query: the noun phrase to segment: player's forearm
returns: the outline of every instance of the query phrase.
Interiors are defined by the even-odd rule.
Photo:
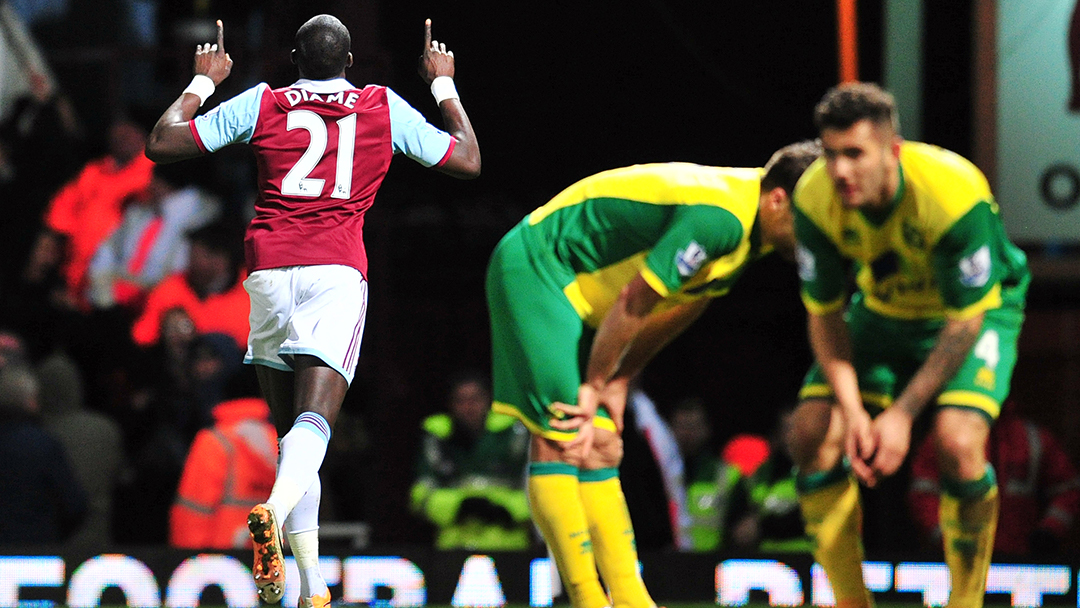
[[[449,97],[438,104],[447,130],[457,141],[450,159],[440,169],[444,172],[455,177],[463,179],[471,179],[479,176],[481,169],[481,158],[477,139],[470,121],[459,99]]]
[[[850,337],[841,313],[837,311],[823,315],[808,314],[808,331],[811,348],[820,367],[834,393],[836,401],[845,411],[862,408],[862,401],[859,392],[857,376],[852,360]]]
[[[148,138],[145,152],[147,157],[157,163],[167,163],[197,156],[201,153],[191,134],[188,123],[196,114],[200,106],[199,96],[185,92],[180,95],[158,120]]]
[[[934,348],[893,405],[909,413],[914,419],[941,389],[943,385],[955,375],[975,344],[982,327],[983,314],[970,319],[947,321],[939,334]]]
[[[620,367],[635,338],[645,324],[645,317],[632,314],[627,308],[624,301],[619,300],[607,315],[598,330],[594,339],[584,381],[600,391]]]
[[[709,303],[709,299],[701,299],[690,303],[681,305],[660,313],[650,315],[628,350],[614,376],[631,378],[639,374],[651,359],[702,315]]]

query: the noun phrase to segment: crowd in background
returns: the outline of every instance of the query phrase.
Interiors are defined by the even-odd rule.
[[[154,166],[142,154],[147,124],[139,117],[109,112],[107,129],[88,129],[55,81],[32,74],[31,87],[0,124],[0,196],[6,216],[0,226],[0,466],[0,545],[64,545],[99,549],[113,545],[239,546],[247,531],[209,523],[205,514],[221,504],[245,503],[266,494],[273,479],[274,441],[248,367],[240,365],[246,344],[248,301],[242,286],[242,228],[246,220],[251,166],[233,159]],[[489,412],[484,374],[375,378],[363,368],[343,416],[339,419],[323,471],[328,521],[366,519],[379,528],[377,500],[408,507],[423,533],[383,533],[383,542],[428,540],[442,548],[538,550],[538,542],[524,509],[523,429]],[[732,429],[715,429],[712,400],[654,402],[640,390],[628,410],[624,486],[641,549],[805,551],[789,458],[781,448],[785,409],[777,404],[761,408],[772,431],[732,437]],[[1000,477],[1004,534],[999,532],[999,550],[1008,555],[1047,555],[1076,550],[1074,518],[1080,513],[1080,478],[1051,432],[1004,414],[991,441],[991,457]],[[934,546],[934,481],[917,458],[912,471],[870,497],[867,544],[894,547]],[[366,411],[363,402],[378,390],[383,402],[401,405],[393,393],[407,382],[435,385],[446,402],[406,403],[411,411]],[[515,209],[509,210],[471,237],[477,267]],[[379,451],[370,427],[394,428],[399,445]],[[433,229],[424,252],[437,250],[445,235]],[[398,262],[421,253],[398,244]],[[412,212],[423,227],[427,211],[419,204]],[[477,196],[473,209],[493,203]]]

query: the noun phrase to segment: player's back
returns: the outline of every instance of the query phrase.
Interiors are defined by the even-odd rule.
[[[666,301],[659,309],[691,300],[725,294],[751,258],[758,254],[750,238],[757,213],[762,169],[701,166],[687,163],[660,163],[632,166],[603,172],[579,181],[530,214],[522,224],[520,235],[532,252],[549,251],[551,268],[575,295],[571,297],[586,323],[597,327],[627,283],[640,272]]]
[[[366,256],[362,239],[363,218],[388,170],[393,154],[390,114],[385,87],[371,85],[358,90],[343,79],[324,81],[301,81],[287,88],[262,90],[257,110],[259,115],[249,142],[257,156],[259,189],[255,215],[245,240],[250,270],[296,265],[344,264],[366,272]]]
[[[568,187],[545,205],[533,211],[526,219],[534,240],[543,245],[552,244],[558,258],[577,271],[593,271],[654,247],[679,219],[680,214],[688,215],[685,224],[707,231],[717,224],[724,224],[731,218],[740,232],[748,232],[756,216],[761,169],[702,166],[688,163],[655,163],[609,170],[584,179]]]

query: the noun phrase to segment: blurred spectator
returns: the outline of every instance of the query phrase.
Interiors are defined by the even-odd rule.
[[[336,420],[333,432],[334,440],[328,444],[327,453],[320,471],[322,494],[320,510],[320,521],[365,522],[371,518],[373,512],[372,503],[383,498],[387,489],[386,484],[373,483],[374,469],[377,458],[372,449],[372,438],[366,413],[360,404],[370,402],[358,393],[347,399]],[[406,485],[412,481],[410,474],[406,480]]]
[[[735,510],[739,515],[732,528],[729,546],[769,553],[782,552],[811,552],[810,539],[806,536],[795,484],[796,475],[793,462],[784,442],[791,426],[793,409],[789,407],[781,411],[778,422],[768,442],[767,458],[754,469],[749,476],[741,478],[742,490],[739,494],[745,501],[744,505],[736,506]],[[760,450],[746,450],[751,453],[760,453]]]
[[[61,443],[43,428],[39,420],[38,381],[30,368],[18,363],[9,363],[0,369],[0,460],[3,464],[0,468],[0,545],[54,544],[65,541],[84,519],[87,513],[87,501],[85,492],[72,471],[70,462]]]
[[[125,207],[120,224],[97,249],[90,263],[88,297],[94,308],[105,309],[117,305],[139,310],[148,292],[169,275],[186,269],[189,255],[186,233],[206,225],[218,218],[221,212],[219,203],[192,184],[193,173],[203,170],[200,163],[188,162],[154,166],[147,197],[136,197]]]
[[[739,468],[719,458],[720,451],[713,442],[712,426],[703,402],[695,397],[677,403],[671,414],[671,427],[685,465],[686,502],[689,520],[689,534],[692,551],[717,551],[724,545],[734,493],[738,490],[740,475]]]
[[[59,439],[70,459],[75,476],[87,493],[89,510],[86,520],[68,541],[68,545],[88,548],[97,551],[112,544],[111,526],[113,502],[116,485],[123,464],[122,435],[119,425],[110,417],[85,409],[82,378],[73,361],[65,355],[57,354],[49,357],[38,366],[38,376],[41,383],[40,391],[41,413],[45,428]]]
[[[721,451],[722,460],[737,467],[742,476],[747,477],[754,474],[758,467],[769,458],[772,448],[768,438],[754,434],[737,434],[726,443]]]
[[[13,272],[2,284],[0,291],[0,317],[12,328],[27,338],[27,348],[32,358],[39,359],[68,339],[72,327],[79,317],[74,301],[70,297],[61,270],[68,251],[67,236],[48,229],[43,229],[35,235],[34,243],[24,265],[12,268]]]
[[[238,346],[246,349],[249,326],[249,297],[243,286],[244,277],[240,234],[230,226],[220,222],[202,227],[190,234],[190,256],[186,272],[174,274],[156,286],[148,295],[144,309],[132,328],[132,339],[140,347],[148,347],[159,341],[162,316],[173,308],[183,308],[190,317],[198,333],[220,332],[231,336]]]
[[[143,197],[150,182],[153,163],[143,155],[146,132],[132,121],[118,119],[109,127],[109,155],[87,163],[75,178],[62,187],[48,204],[45,215],[45,225],[54,231],[67,235],[70,240],[70,254],[63,271],[71,296],[80,301],[85,290],[89,263],[97,248],[120,223],[124,204],[132,197]]]
[[[7,330],[0,330],[0,370],[12,365],[27,365],[27,354],[24,342],[20,334]]]
[[[513,418],[490,411],[491,399],[487,381],[477,374],[465,373],[453,379],[448,396],[448,413],[432,415],[424,420],[422,441],[417,461],[417,477],[411,491],[411,505],[413,512],[434,524],[438,528],[435,546],[440,549],[462,549],[482,551],[523,550],[531,546],[529,509],[525,491],[525,468],[528,453],[529,435],[525,428]]]
[[[28,78],[30,91],[15,102],[11,113],[0,126],[0,176],[5,204],[5,219],[0,229],[0,259],[11,261],[14,268],[21,268],[41,224],[46,204],[57,188],[71,177],[77,168],[82,132],[67,96],[57,92],[48,76],[32,71]]]
[[[1005,403],[1000,416],[991,429],[987,447],[987,458],[995,469],[1000,496],[998,523],[994,546],[994,554],[1015,557],[1047,557],[1059,555],[1080,511],[1080,477],[1068,454],[1052,433],[1021,416],[1012,400]],[[912,514],[927,547],[941,547],[941,533],[938,524],[940,486],[936,472],[936,447],[929,436],[918,448],[912,467],[912,475],[908,498]]]
[[[277,458],[277,435],[270,418],[269,405],[259,397],[254,368],[237,366],[228,372],[230,389],[224,400],[212,407],[213,426],[198,432],[188,454],[170,516],[170,546],[193,549],[238,549],[252,546],[246,519],[250,509],[268,495],[274,483]]]
[[[634,379],[629,387],[626,410],[624,416],[624,427],[635,432],[622,432],[623,456],[620,466],[620,476],[627,505],[633,524],[638,549],[655,550],[672,548],[686,549],[690,547],[689,527],[684,480],[684,464],[675,438],[667,422],[659,415],[655,404]]]
[[[123,497],[117,504],[117,537],[127,543],[164,543],[168,541],[169,513],[192,442],[198,431],[214,424],[213,409],[226,395],[226,387],[241,367],[242,352],[231,337],[220,334],[189,335],[183,311],[172,311],[167,318],[176,325],[166,329],[174,343],[173,355],[184,357],[182,361],[174,361],[168,364],[180,366],[159,377],[163,385],[150,387],[126,428],[126,440],[131,464],[120,491]]]
[[[152,425],[152,407],[162,400],[174,396],[191,394],[191,378],[188,367],[194,343],[198,336],[191,318],[183,308],[168,309],[162,316],[159,330],[160,340],[144,352],[133,367],[134,387],[129,403],[129,410],[123,414],[125,434],[130,437],[143,437]]]

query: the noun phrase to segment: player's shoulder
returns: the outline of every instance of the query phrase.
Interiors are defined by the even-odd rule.
[[[984,175],[975,164],[959,154],[935,145],[918,142],[905,142],[901,145],[900,162],[906,186],[910,187],[927,204],[943,207],[957,213],[962,213],[979,202],[991,200],[990,187]]]
[[[808,166],[798,181],[793,193],[793,198],[796,206],[805,212],[812,204],[821,198],[831,198],[835,191],[834,185],[827,172],[825,159],[821,156]]]
[[[806,169],[798,181],[792,195],[792,203],[799,216],[804,217],[823,228],[840,224],[840,216],[844,213],[834,184],[827,171],[826,164],[824,158],[818,158]]]

